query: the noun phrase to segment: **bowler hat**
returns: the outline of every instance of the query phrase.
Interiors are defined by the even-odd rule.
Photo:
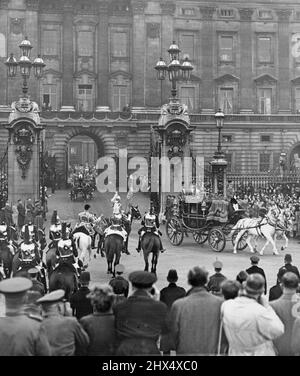
[[[221,261],[216,260],[213,264],[213,267],[216,269],[222,269],[223,265]]]
[[[39,304],[48,304],[55,303],[60,301],[64,298],[65,294],[65,291],[61,289],[59,289],[45,295],[41,298],[36,301]]]
[[[80,275],[80,282],[85,283],[90,282],[90,273],[87,271],[83,271]]]
[[[129,274],[129,280],[132,284],[134,286],[138,288],[150,288],[157,280],[156,274],[145,271],[135,271]]]
[[[257,255],[253,255],[250,257],[250,261],[254,263],[258,263],[260,260],[260,259]]]
[[[178,279],[177,271],[174,269],[170,269],[167,276],[167,281],[171,283],[174,282],[176,282]]]

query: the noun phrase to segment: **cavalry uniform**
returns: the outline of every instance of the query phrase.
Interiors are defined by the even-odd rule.
[[[105,229],[104,233],[105,237],[106,237],[112,234],[116,234],[121,236],[123,239],[125,244],[127,238],[127,234],[126,230],[122,227],[122,215],[120,214],[112,217],[111,222],[112,220],[112,223],[109,227]]]
[[[56,210],[54,210],[51,220],[51,225],[49,231],[49,237],[52,242],[53,243],[57,242],[61,237],[61,234],[62,230],[61,223]],[[51,245],[52,247],[52,244]],[[49,247],[50,249],[50,246]]]
[[[160,240],[160,251],[163,252],[165,251],[162,246],[160,235],[162,235],[162,233],[158,230],[159,226],[159,222],[158,215],[154,214],[153,210],[150,210],[150,212],[146,213],[141,223],[142,227],[138,232],[139,236],[140,234],[138,246],[136,250],[140,253],[141,247],[141,242],[142,238],[146,232],[151,232],[158,236]]]
[[[114,196],[111,200],[111,201],[113,204],[113,215],[117,215],[121,214],[122,208],[121,201],[120,203],[121,198],[118,194],[117,191]]]
[[[78,226],[75,227],[77,227],[84,226],[88,232],[88,236],[89,235],[93,237],[95,233],[93,227],[93,225],[95,221],[95,216],[87,211],[84,211],[78,214],[79,222]]]

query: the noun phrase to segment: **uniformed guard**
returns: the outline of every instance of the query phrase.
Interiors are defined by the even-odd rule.
[[[90,208],[90,204],[86,204],[84,207],[84,211],[78,214],[79,222],[75,229],[75,230],[82,226],[85,230],[84,232],[92,237],[92,248],[94,248],[95,240],[95,236],[96,234],[94,230],[93,226],[95,222],[96,218],[93,214],[89,212]]]
[[[123,228],[122,223],[122,215],[121,213],[119,214],[113,215],[111,219],[111,225],[104,230],[104,237],[106,237],[112,234],[116,234],[120,235],[123,239],[123,244],[124,246],[122,250],[123,253],[130,254],[126,248],[125,243],[126,245],[126,240],[128,235],[126,230]]]
[[[138,231],[139,237],[138,247],[136,248],[137,252],[141,252],[141,240],[144,234],[148,231],[150,231],[156,234],[160,240],[160,251],[164,253],[165,250],[162,245],[162,242],[160,237],[162,234],[159,230],[159,225],[160,227],[158,216],[155,212],[155,209],[153,204],[151,201],[150,207],[150,211],[145,214],[141,223],[143,227]]]
[[[18,259],[19,263],[17,270],[21,268],[21,264],[24,262],[26,263],[30,263],[39,269],[41,269],[40,262],[41,262],[39,250],[36,243],[35,243],[33,238],[30,235],[29,230],[29,226],[25,224],[24,236],[23,241],[20,245],[20,250]]]
[[[117,191],[114,196],[111,200],[111,201],[113,204],[113,215],[116,215],[121,214],[122,207],[121,202],[121,198],[118,193]]]
[[[217,295],[221,296],[221,283],[227,279],[221,272],[223,265],[221,261],[216,260],[213,264],[213,265],[215,272],[216,273],[211,276],[207,285],[208,290],[215,295]]]
[[[125,269],[124,265],[121,264],[117,264],[115,268],[116,277],[112,278],[108,284],[112,287],[114,292],[116,296],[116,300],[114,305],[115,305],[126,299],[128,295],[129,289],[129,282],[121,275],[124,273]]]
[[[51,225],[49,231],[49,237],[52,242],[53,243],[57,242],[61,237],[61,223],[59,218],[57,214],[57,210],[54,210],[53,213],[51,220]]]
[[[41,326],[41,321],[29,313],[25,313],[24,306],[27,291],[32,287],[32,283],[29,279],[20,277],[16,277],[4,280],[0,282],[0,292],[5,295],[6,311],[6,317],[0,317],[0,356],[50,356],[51,354],[50,346],[45,332]]]
[[[74,270],[79,276],[80,268],[77,262],[78,253],[74,243],[72,239],[70,239],[68,234],[67,231],[67,224],[68,223],[64,222],[61,224],[62,228],[62,236],[60,240],[58,241],[57,246],[57,255],[59,259],[59,264],[62,263],[68,263]]]

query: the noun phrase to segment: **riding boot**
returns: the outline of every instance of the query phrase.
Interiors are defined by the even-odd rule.
[[[163,248],[161,239],[159,237],[160,243],[160,252],[162,253],[166,251],[167,250]]]
[[[141,239],[139,236],[138,247],[136,249],[137,252],[140,252],[141,250]]]

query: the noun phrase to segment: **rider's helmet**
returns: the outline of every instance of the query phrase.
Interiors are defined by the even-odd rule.
[[[153,202],[151,200],[150,204],[150,208],[149,213],[152,215],[156,214],[155,213],[155,207]]]
[[[120,226],[122,223],[122,215],[120,214],[116,214],[111,217],[111,221],[112,225],[116,226]]]
[[[54,210],[53,213],[51,220],[51,224],[53,225],[57,225],[60,224],[60,220],[57,214],[57,210]]]

